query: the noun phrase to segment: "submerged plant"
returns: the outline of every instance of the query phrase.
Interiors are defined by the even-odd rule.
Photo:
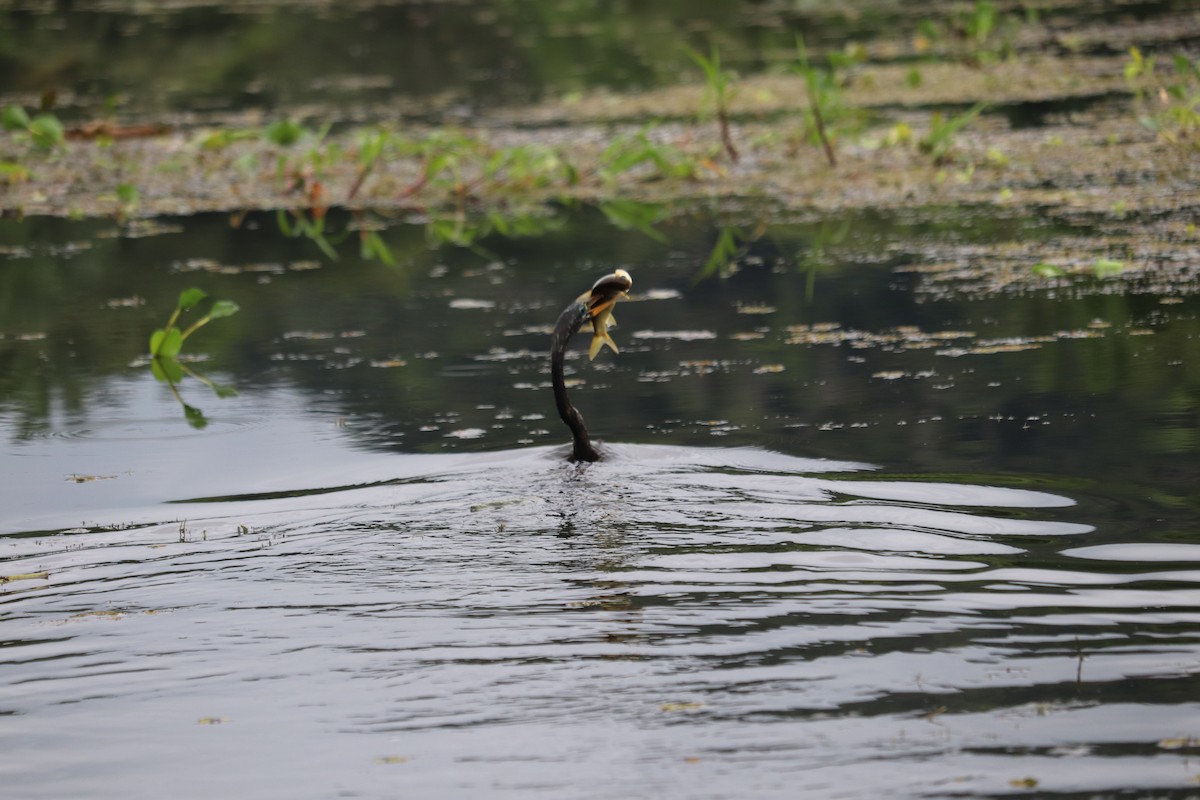
[[[700,67],[704,72],[706,81],[705,102],[706,109],[711,106],[718,123],[722,145],[730,160],[736,163],[739,159],[739,154],[733,142],[729,122],[729,106],[736,92],[734,84],[736,74],[722,68],[719,51],[715,43],[711,45],[710,56],[706,57],[697,51],[687,47],[688,54]]]

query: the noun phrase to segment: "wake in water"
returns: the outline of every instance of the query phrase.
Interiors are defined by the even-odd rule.
[[[1183,786],[1191,779],[1197,705],[1189,693],[1200,665],[1196,584],[1195,555],[1175,549],[1163,570],[1134,564],[1135,543],[1094,543],[1072,500],[1045,491],[961,483],[886,480],[861,464],[800,459],[758,450],[609,445],[605,461],[582,466],[563,463],[559,449],[373,459],[339,473],[336,487],[316,468],[165,504],[113,510],[95,521],[3,535],[3,574],[46,572],[49,578],[9,583],[0,599],[7,641],[0,665],[0,713],[20,722],[0,729],[4,783],[19,797],[387,794],[537,797],[795,796],[798,788],[824,796],[991,794],[1010,791],[1023,779],[1061,793]]]

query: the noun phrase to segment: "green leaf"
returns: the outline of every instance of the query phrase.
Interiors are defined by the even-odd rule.
[[[182,341],[182,333],[178,328],[172,327],[165,330],[161,329],[157,330],[152,334],[150,342],[150,351],[152,356],[157,357],[173,358],[180,352]]]
[[[293,120],[283,119],[269,125],[264,132],[266,139],[272,143],[284,147],[293,145],[300,139],[305,132],[305,128]]]
[[[119,201],[125,205],[131,205],[137,203],[140,195],[138,189],[131,184],[123,183],[116,186],[116,194]]]
[[[1121,273],[1126,268],[1126,264],[1121,261],[1104,258],[1097,258],[1093,265],[1093,271],[1097,277],[1109,277]]]
[[[217,396],[223,399],[226,398],[237,397],[238,393],[235,387],[231,386],[214,384],[212,387]]]
[[[190,309],[207,297],[207,293],[198,288],[192,287],[181,292],[178,302],[177,307],[181,311]]]
[[[18,105],[11,105],[4,108],[0,115],[0,125],[8,131],[27,130],[30,124],[30,119],[28,115],[22,107]]]
[[[1031,267],[1031,272],[1040,277],[1052,278],[1061,276],[1065,273],[1061,268],[1053,264],[1046,262],[1038,262]]]
[[[8,183],[8,184],[24,182],[29,179],[30,174],[27,168],[20,164],[13,162],[5,162],[0,162],[0,184]]]
[[[64,129],[60,121],[53,114],[40,114],[29,123],[28,130],[32,137],[35,145],[42,149],[51,149],[64,143]]]
[[[181,364],[174,357],[154,357],[151,362],[151,370],[154,377],[161,382],[167,382],[173,384],[180,382],[184,376],[184,372]]]
[[[235,302],[228,300],[216,300],[208,314],[209,318],[216,319],[231,316],[239,311],[239,307]]]
[[[206,427],[208,422],[201,410],[185,403],[183,407],[186,420],[191,427],[197,429],[202,429]]]

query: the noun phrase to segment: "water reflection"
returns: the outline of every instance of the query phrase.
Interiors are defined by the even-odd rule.
[[[679,219],[662,225],[668,242],[612,228],[600,211],[586,209],[536,238],[485,240],[493,261],[462,250],[430,250],[421,225],[395,226],[385,236],[401,261],[396,268],[348,257],[336,262],[316,260],[305,243],[278,239],[271,218],[250,216],[236,229],[220,214],[168,225],[156,236],[118,239],[110,222],[4,221],[7,258],[1,278],[0,409],[15,440],[47,436],[57,428],[81,428],[115,402],[114,393],[183,286],[198,285],[249,310],[205,329],[196,352],[209,379],[255,393],[296,386],[314,411],[344,419],[346,435],[365,447],[430,452],[505,448],[560,440],[552,412],[545,355],[549,326],[562,303],[617,265],[638,275],[639,285],[620,332],[626,351],[610,364],[569,361],[577,402],[597,433],[612,441],[762,444],[797,453],[862,458],[917,472],[1113,475],[1183,499],[1194,492],[1196,382],[1185,366],[1196,361],[1194,298],[1140,293],[929,298],[906,266],[919,262],[931,236],[969,250],[974,242],[1055,236],[1053,221],[975,215],[862,214],[849,221],[854,237],[824,247],[815,295],[797,265],[830,228],[823,219],[773,223],[729,280],[693,283],[695,270],[711,250],[715,234],[707,219]],[[185,398],[212,420],[225,403]]]

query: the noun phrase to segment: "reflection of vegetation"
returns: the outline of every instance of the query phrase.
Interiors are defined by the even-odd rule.
[[[766,223],[762,222],[749,234],[743,228],[733,225],[724,225],[719,229],[716,240],[705,263],[693,279],[697,282],[713,277],[726,278],[736,272],[739,259],[746,255],[750,248],[766,231]]]
[[[207,313],[183,331],[175,325],[180,316],[207,298],[206,292],[197,288],[190,288],[181,292],[176,307],[164,328],[155,330],[150,339],[151,372],[157,380],[167,383],[173,395],[183,408],[187,421],[194,427],[202,429],[207,423],[202,412],[184,402],[177,388],[185,374],[197,379],[211,389],[220,397],[235,396],[236,392],[233,388],[219,385],[181,362],[179,358],[183,344],[190,335],[213,320],[230,316],[238,311],[238,306],[230,300],[215,300]]]
[[[623,230],[638,230],[657,241],[666,242],[666,237],[655,226],[667,216],[669,210],[665,203],[650,203],[624,199],[613,199],[600,202],[598,206],[607,219],[616,227]]]
[[[468,215],[461,209],[429,219],[425,227],[426,239],[430,247],[435,249],[448,245],[464,248],[488,259],[495,259],[496,255],[481,245],[481,240],[494,233],[509,239],[516,239],[542,236],[560,229],[563,225],[563,220],[545,208],[525,209],[493,210],[481,215]]]
[[[708,57],[690,48],[687,49],[688,54],[701,68],[705,75],[706,85],[704,114],[713,113],[718,123],[722,147],[731,160],[736,163],[739,159],[739,154],[733,142],[729,122],[729,106],[736,92],[734,81],[736,77],[734,73],[722,67],[719,50],[714,42]]]
[[[818,271],[831,263],[829,247],[841,244],[846,238],[851,228],[851,221],[847,219],[836,225],[824,221],[810,239],[807,248],[798,259],[798,266],[801,272],[806,274],[805,292],[807,300],[811,302],[815,295],[815,282]]]

